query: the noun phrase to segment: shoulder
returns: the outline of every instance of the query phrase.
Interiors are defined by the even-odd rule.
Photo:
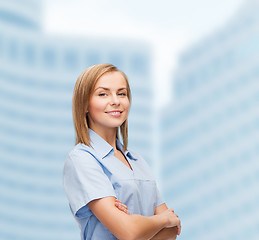
[[[80,143],[76,145],[72,148],[72,149],[68,154],[66,158],[65,164],[65,168],[67,166],[75,165],[73,166],[79,166],[87,164],[88,165],[92,163],[92,164],[96,164],[97,162],[97,157],[96,153],[93,148],[84,144]]]
[[[80,143],[76,145],[75,145],[72,149],[68,154],[68,156],[73,157],[73,156],[84,155],[94,155],[94,149],[90,146],[85,145],[85,144]]]

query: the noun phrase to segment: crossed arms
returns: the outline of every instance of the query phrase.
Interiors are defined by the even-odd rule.
[[[163,204],[157,207],[153,216],[149,217],[138,215],[131,215],[127,214],[127,210],[124,211],[115,205],[116,201],[115,197],[107,197],[91,201],[88,205],[91,210],[98,219],[120,240],[132,240],[141,239],[145,240],[150,239],[156,240],[154,239],[176,239],[177,233],[179,236],[181,229],[181,224],[179,219],[172,209],[167,208],[166,204]]]

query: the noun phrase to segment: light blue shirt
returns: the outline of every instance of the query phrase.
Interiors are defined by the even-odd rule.
[[[113,147],[97,134],[90,129],[89,133],[91,141],[91,147],[83,144],[77,144],[68,155],[64,166],[63,179],[64,188],[69,201],[70,208],[75,218],[79,225],[81,232],[81,239],[86,240],[112,240],[117,239],[94,215],[87,205],[90,201],[101,198],[111,196],[115,197],[128,207],[130,214],[139,214],[145,216],[150,216],[154,215],[155,208],[163,203],[158,191],[155,179],[147,163],[138,155],[132,152],[128,151],[123,152],[123,146],[117,138],[116,142],[117,148],[123,153],[131,166],[132,170],[114,156],[114,151]]]

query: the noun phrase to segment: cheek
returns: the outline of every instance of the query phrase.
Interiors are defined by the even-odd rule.
[[[128,111],[130,107],[130,103],[129,100],[126,100],[124,104],[125,111],[126,109]]]
[[[92,99],[89,104],[89,113],[93,115],[97,114],[99,112],[104,110],[105,108],[105,104],[101,101],[95,100],[97,99]]]

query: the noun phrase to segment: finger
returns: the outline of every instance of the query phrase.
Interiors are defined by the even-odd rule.
[[[124,208],[121,203],[115,203],[115,206],[120,209],[124,209]]]
[[[117,206],[121,205],[123,207],[127,209],[127,206],[120,201],[116,199],[115,202],[116,207]]]
[[[181,226],[179,226],[178,229],[178,233],[176,234],[180,235],[181,231]]]
[[[115,203],[121,204],[124,208],[127,208],[127,206],[120,201],[121,200],[115,199]]]
[[[119,202],[117,202],[116,201],[115,206],[121,209],[127,209],[127,206]]]
[[[123,207],[121,204],[117,203],[114,205],[121,211],[126,212],[124,213],[129,214],[127,208]]]
[[[178,233],[176,234],[180,235],[181,231],[181,223],[180,221],[178,229]]]
[[[120,205],[123,206],[126,210],[127,208],[127,206],[123,204]]]
[[[130,215],[128,210],[126,209],[123,210],[126,214]]]
[[[115,204],[117,206],[122,206],[123,205],[120,201],[116,201]]]

